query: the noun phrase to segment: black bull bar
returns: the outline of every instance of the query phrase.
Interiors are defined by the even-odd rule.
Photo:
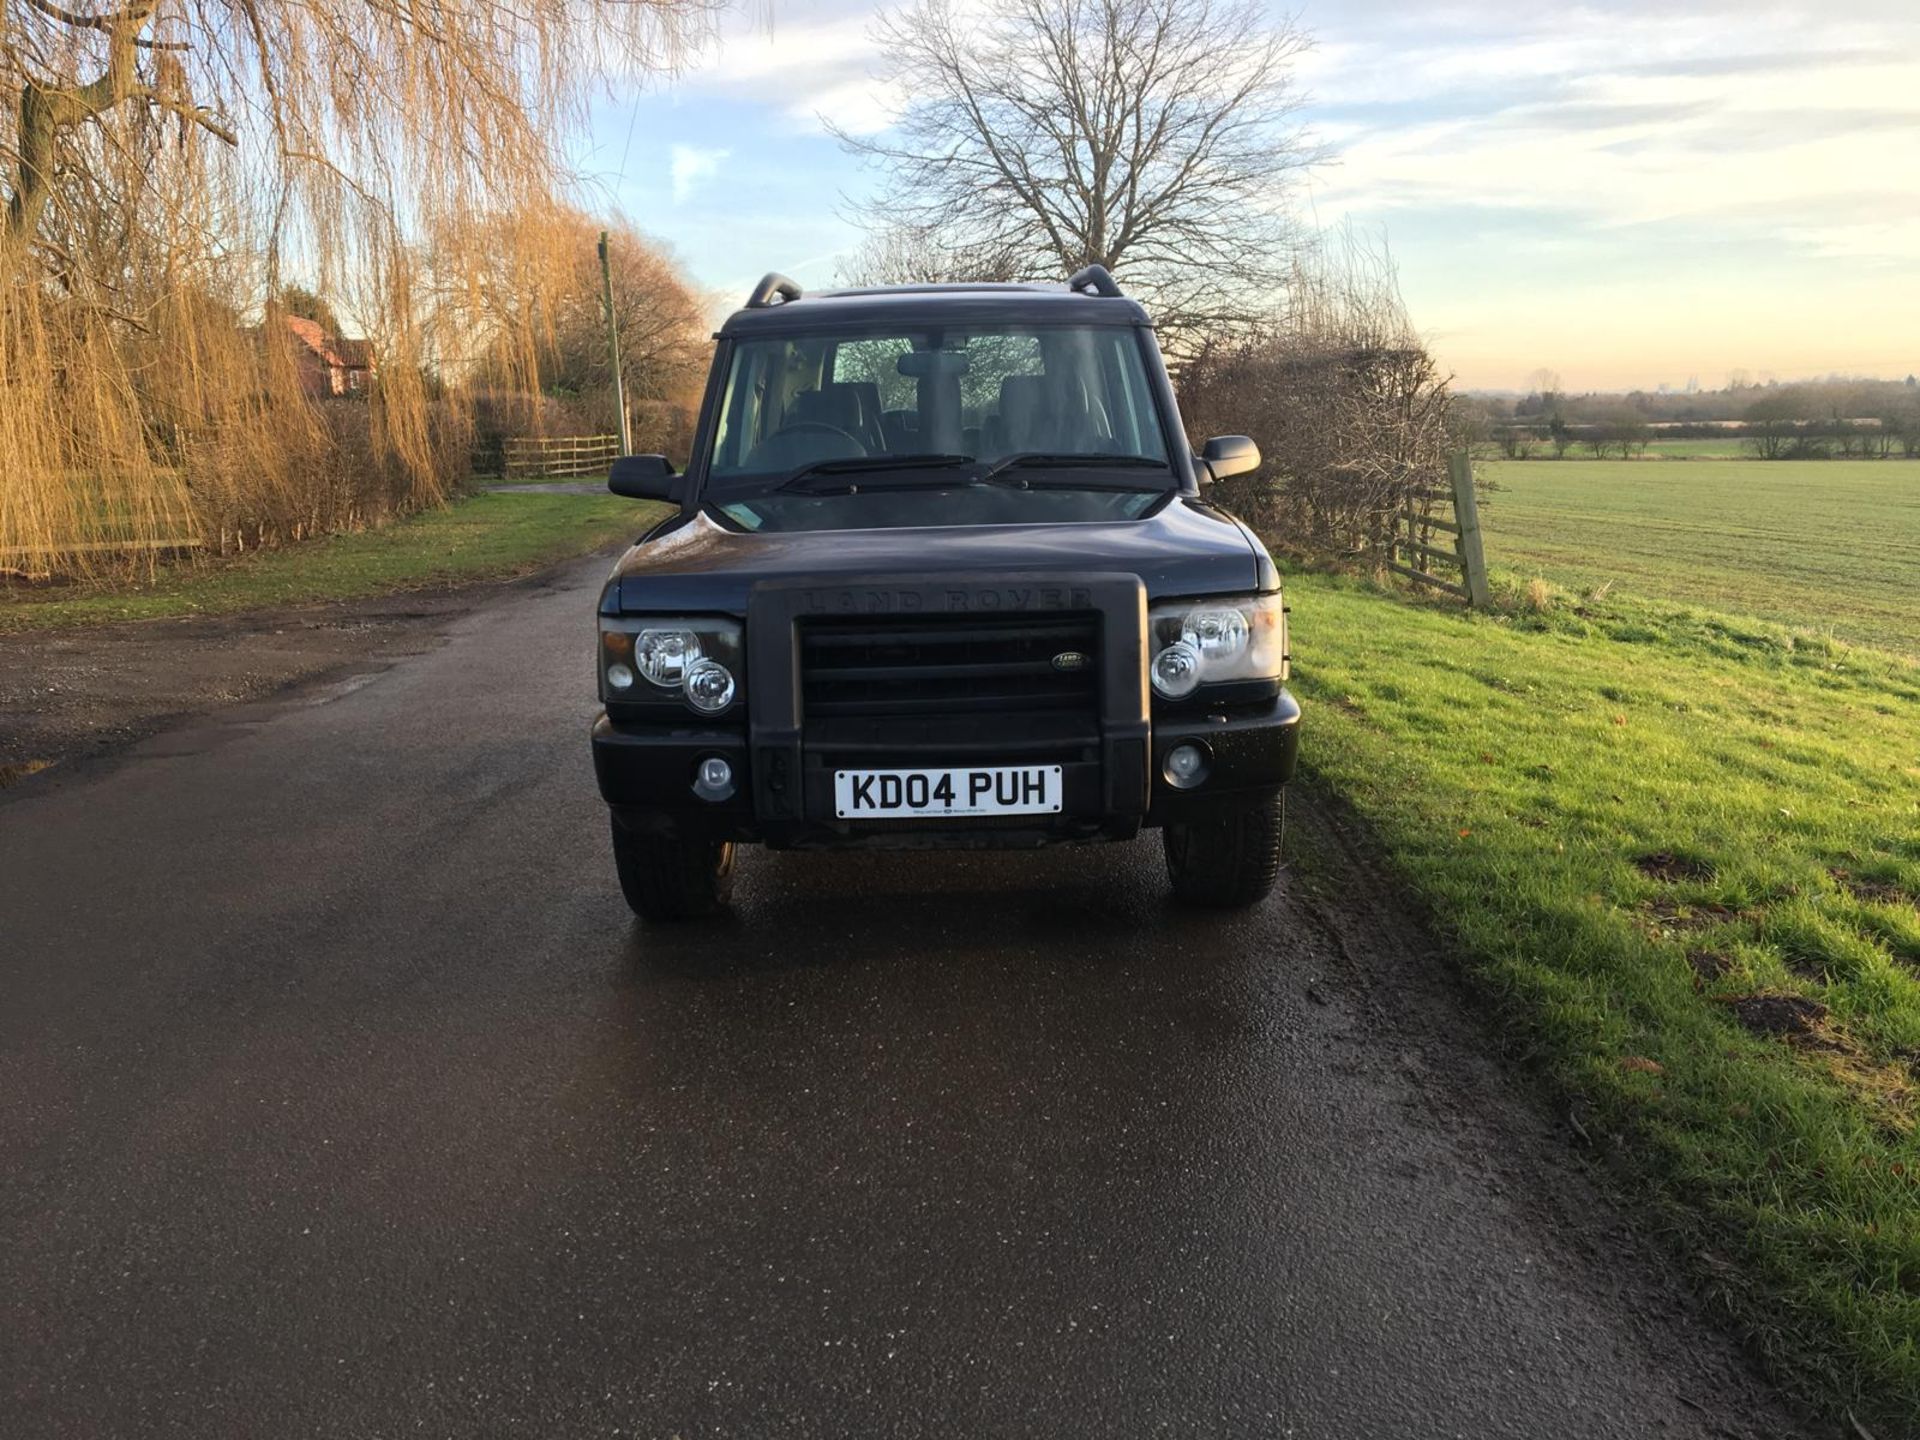
[[[1147,610],[1144,584],[1133,574],[1004,572],[934,580],[921,576],[881,574],[818,580],[765,580],[750,594],[746,632],[752,693],[749,736],[755,812],[761,823],[796,823],[828,817],[807,815],[805,736],[799,621],[812,616],[997,616],[1054,612],[1096,614],[1099,618],[1097,717],[1103,815],[1110,820],[1138,819],[1148,809],[1150,724],[1146,647]]]

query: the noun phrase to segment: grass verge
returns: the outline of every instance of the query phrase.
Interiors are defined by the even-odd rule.
[[[1311,767],[1364,815],[1467,965],[1497,1000],[1516,1044],[1549,1072],[1594,1140],[1628,1161],[1670,1229],[1782,1372],[1860,1415],[1882,1437],[1913,1434],[1920,1412],[1920,750],[1920,666],[1904,659],[1675,606],[1543,596],[1501,618],[1388,597],[1362,582],[1306,574],[1291,581]]]
[[[0,591],[0,632],[42,627],[236,612],[285,604],[354,599],[384,593],[503,578],[531,571],[636,535],[657,517],[659,509],[610,495],[479,494],[376,530],[328,537],[301,545],[222,561],[165,567],[150,582]]]

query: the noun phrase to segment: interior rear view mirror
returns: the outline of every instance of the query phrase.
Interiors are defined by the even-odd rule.
[[[900,375],[918,379],[939,376],[962,376],[970,369],[970,357],[964,352],[935,350],[905,352],[898,357],[895,367]]]

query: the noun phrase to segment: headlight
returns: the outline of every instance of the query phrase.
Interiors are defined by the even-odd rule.
[[[735,677],[724,665],[710,658],[702,658],[688,668],[683,684],[683,691],[689,704],[703,713],[717,713],[727,708],[732,702],[736,689]]]
[[[638,632],[633,641],[635,666],[639,674],[653,685],[670,690],[680,688],[689,668],[703,657],[698,635],[686,630],[675,628],[648,628]]]
[[[743,629],[738,621],[716,618],[604,617],[600,617],[600,698],[644,703],[680,701],[703,714],[719,714],[732,706],[741,692],[744,654]]]
[[[1286,678],[1286,633],[1282,596],[1276,594],[1174,602],[1154,606],[1149,612],[1150,676],[1155,693],[1170,700],[1191,695],[1203,683]]]

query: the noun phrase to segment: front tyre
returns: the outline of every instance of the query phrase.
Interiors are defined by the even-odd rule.
[[[1175,896],[1184,903],[1212,908],[1241,908],[1260,902],[1274,889],[1279,875],[1284,813],[1283,790],[1246,807],[1223,811],[1217,818],[1192,823],[1164,825],[1163,838],[1169,875]]]
[[[704,841],[667,833],[628,831],[616,817],[612,823],[613,850],[622,892],[633,913],[648,921],[674,921],[715,915],[725,908],[731,889],[736,851],[733,842]]]

